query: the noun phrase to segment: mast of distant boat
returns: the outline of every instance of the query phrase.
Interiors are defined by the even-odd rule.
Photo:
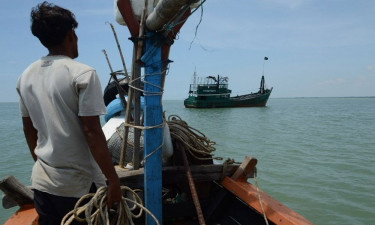
[[[264,93],[265,85],[264,73],[264,69],[265,61],[269,60],[268,59],[268,57],[264,57],[263,70],[261,81],[260,86],[260,91],[258,91],[262,94]]]

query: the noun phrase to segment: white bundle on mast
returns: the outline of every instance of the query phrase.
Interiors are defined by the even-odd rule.
[[[141,19],[143,8],[145,4],[145,0],[129,0],[134,14],[137,20],[140,21],[141,21]],[[126,23],[118,8],[117,3],[118,0],[114,0],[114,14],[116,22],[121,25],[126,26]],[[159,1],[160,0],[148,0],[147,9],[147,15],[149,15],[154,9],[154,8]]]
[[[147,9],[147,14],[148,15],[146,22],[146,26],[151,30],[158,30],[162,28],[169,20],[173,18],[180,9],[184,6],[191,3],[192,0],[152,0],[148,0]],[[144,5],[146,0],[129,0],[134,14],[138,22],[140,22]],[[118,8],[117,3],[118,0],[114,0],[114,13],[115,19],[118,24],[126,26],[126,23]],[[190,8],[195,8],[199,6],[200,0],[194,0],[192,1],[196,3],[191,4]]]
[[[158,30],[160,29],[176,15],[182,7],[188,4],[191,4],[191,2],[195,2],[192,6],[199,2],[199,0],[160,0],[156,6],[154,11],[147,17],[146,24],[147,28],[151,30]]]

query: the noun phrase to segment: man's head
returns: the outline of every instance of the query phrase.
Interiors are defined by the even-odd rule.
[[[33,35],[37,37],[40,41],[46,48],[50,49],[63,43],[67,35],[72,32],[75,36],[74,30],[78,25],[78,24],[73,13],[68,10],[55,5],[49,3],[45,1],[32,9],[31,14],[31,30]]]

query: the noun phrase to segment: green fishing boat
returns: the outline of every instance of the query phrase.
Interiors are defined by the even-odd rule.
[[[193,84],[190,84],[189,93],[189,97],[183,101],[186,108],[213,108],[236,107],[265,107],[273,88],[265,89],[265,82],[264,75],[262,75],[259,91],[255,93],[252,93],[243,95],[231,96],[232,91],[228,87],[228,77],[224,77],[219,75],[216,77],[210,76],[203,78],[197,78],[194,72]]]

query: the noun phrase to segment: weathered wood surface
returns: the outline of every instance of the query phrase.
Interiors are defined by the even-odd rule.
[[[13,207],[17,205],[21,206],[31,204],[33,204],[33,191],[29,188],[25,186],[16,179],[15,177],[11,176],[5,176],[0,182],[0,188],[1,190],[5,195],[2,200],[2,202],[3,208],[7,209]]]
[[[253,177],[254,172],[256,168],[255,167],[257,163],[257,159],[250,156],[246,156],[245,159],[235,172],[232,177],[233,180],[246,182],[247,179],[251,177]]]
[[[193,178],[195,182],[208,181],[218,181],[222,178],[223,170],[223,165],[191,165],[190,167]],[[125,185],[131,188],[143,188],[143,175],[144,171],[143,167],[138,170],[126,170],[116,167],[117,173],[120,179],[121,184]],[[176,183],[188,183],[184,166],[172,166],[170,167],[162,167],[162,175],[163,185],[168,185]],[[226,167],[225,176],[231,176],[234,172],[239,166],[238,164],[231,164]]]
[[[18,204],[16,201],[15,201],[9,196],[5,194],[3,194],[2,199],[2,205],[4,209],[8,209],[12,208],[19,205]]]

